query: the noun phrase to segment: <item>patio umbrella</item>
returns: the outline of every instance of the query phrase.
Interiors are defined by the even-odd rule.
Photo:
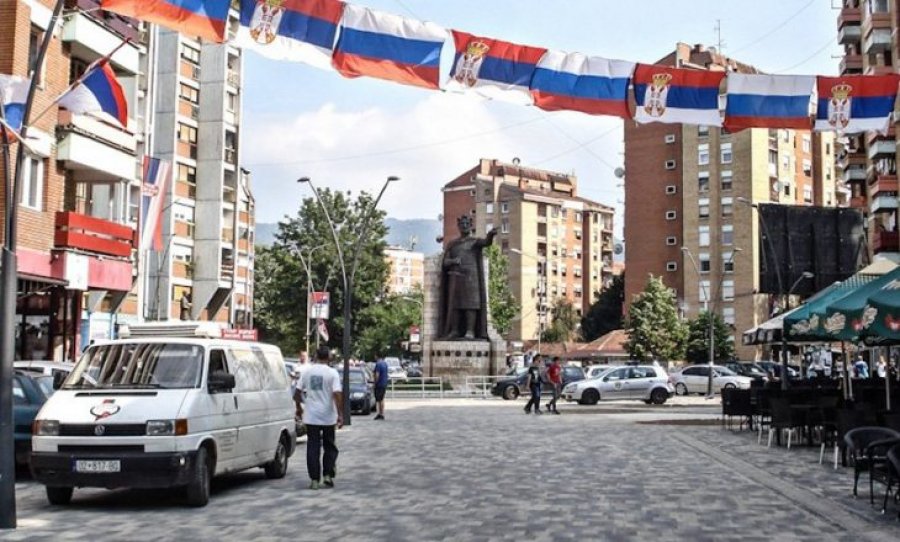
[[[876,312],[874,321],[870,327],[871,332],[891,342],[900,342],[900,281],[894,280],[885,284],[868,298],[869,305],[874,308]],[[890,379],[891,357],[889,348],[886,363],[886,409],[891,410]]]
[[[852,290],[842,297],[827,305],[821,325],[829,336],[841,340],[854,340],[861,337],[874,334],[870,328],[874,323],[878,310],[867,302],[869,297],[880,290],[885,285],[900,278],[900,267],[895,269]]]
[[[783,320],[783,329],[787,334],[789,342],[803,342],[828,341],[833,339],[822,326],[822,321],[829,304],[840,299],[859,287],[878,278],[878,275],[871,275],[858,273],[841,282],[836,282],[815,294],[802,305],[786,315]]]

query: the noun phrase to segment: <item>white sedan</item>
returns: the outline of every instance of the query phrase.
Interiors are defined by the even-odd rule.
[[[670,381],[675,387],[676,395],[687,395],[691,393],[705,394],[708,390],[709,373],[710,369],[708,365],[692,365],[670,373],[669,377]],[[724,388],[749,389],[753,378],[741,376],[724,366],[713,365],[713,393],[718,393]]]

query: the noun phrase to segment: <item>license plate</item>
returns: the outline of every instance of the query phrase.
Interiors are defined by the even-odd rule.
[[[121,469],[120,460],[76,460],[74,467],[75,472],[84,473],[115,473],[120,472]]]

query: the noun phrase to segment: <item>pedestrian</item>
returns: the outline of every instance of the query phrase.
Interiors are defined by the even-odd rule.
[[[384,420],[384,400],[386,389],[389,383],[389,375],[388,366],[383,357],[380,355],[378,360],[375,364],[374,373],[375,382],[374,391],[377,409],[377,413],[374,420]]]
[[[533,404],[535,414],[543,414],[540,410],[541,386],[541,355],[536,353],[532,359],[531,365],[528,369],[526,375],[526,387],[530,392],[531,396],[524,409],[526,414],[530,413]]]
[[[557,402],[562,390],[562,369],[559,356],[555,356],[547,370],[547,378],[551,387],[552,397],[546,406],[547,410],[556,414],[560,414],[557,408]]]
[[[854,369],[857,376],[862,379],[867,379],[869,376],[868,366],[861,356],[858,356],[854,364]]]
[[[316,490],[323,486],[327,488],[333,488],[338,450],[335,441],[336,429],[343,426],[342,408],[343,402],[341,378],[337,371],[328,366],[330,353],[327,347],[321,346],[316,353],[316,362],[304,371],[301,380],[301,386],[304,396],[305,407],[303,413],[303,421],[307,428],[307,470],[311,481],[308,488]]]
[[[887,366],[883,355],[879,360],[876,367],[877,375],[881,378],[885,378],[887,374]]]

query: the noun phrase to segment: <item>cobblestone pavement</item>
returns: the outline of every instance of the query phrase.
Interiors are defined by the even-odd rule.
[[[30,481],[18,484],[19,530],[0,534],[3,540],[175,540],[339,540],[343,541],[464,540],[817,540],[899,540],[900,528],[894,507],[884,517],[868,504],[866,489],[857,500],[850,495],[851,471],[818,465],[818,448],[770,449],[756,444],[756,435],[722,430],[715,422],[718,406],[689,404],[648,407],[640,403],[610,403],[595,407],[563,405],[563,416],[523,414],[524,401],[472,400],[426,400],[389,403],[386,422],[355,416],[352,428],[340,432],[337,488],[330,490],[309,491],[301,447],[284,480],[268,481],[259,470],[216,480],[211,503],[204,509],[185,508],[177,496],[165,491],[78,490],[69,507],[50,507],[41,486]]]

